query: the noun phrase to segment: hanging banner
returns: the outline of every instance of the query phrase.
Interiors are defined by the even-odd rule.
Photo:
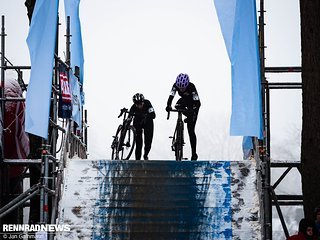
[[[262,140],[262,131],[263,127],[262,120],[262,107],[260,79],[260,64],[258,44],[257,22],[256,15],[256,5],[255,0],[214,0],[217,13],[228,54],[231,63],[232,79],[232,108],[230,134],[234,136],[255,136]]]
[[[26,131],[33,134],[47,139],[48,135],[49,114],[51,95],[54,58],[54,54],[56,39],[58,8],[59,0],[37,0],[35,6],[27,39],[27,43],[29,48],[31,64],[31,70],[29,83],[26,96],[26,125],[25,127]]]
[[[67,16],[70,16],[70,31],[72,36],[71,41],[71,66],[73,70],[74,73],[75,71],[75,66],[78,66],[80,68],[80,72],[79,79],[80,77],[80,82],[83,86],[84,61],[83,50],[82,36],[81,31],[81,26],[79,14],[79,8],[80,0],[65,0],[64,3],[65,7],[66,23],[67,21]]]
[[[79,129],[82,129],[81,113],[82,105],[81,97],[80,88],[79,84],[78,79],[71,71],[69,75],[71,88],[72,94],[72,120],[77,123]]]
[[[58,117],[61,118],[67,119],[71,118],[72,114],[72,95],[69,82],[68,73],[68,72],[65,66],[61,64],[59,67],[59,73],[60,87],[61,93],[59,99]]]
[[[253,141],[254,141],[253,137],[249,137],[245,136],[244,138],[243,136],[242,147],[243,155],[243,159],[246,160],[250,159],[254,157],[254,146]]]

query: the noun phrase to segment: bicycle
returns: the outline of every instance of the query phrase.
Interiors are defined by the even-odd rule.
[[[185,143],[184,140],[184,123],[182,119],[182,113],[185,113],[189,111],[185,109],[172,109],[168,111],[167,120],[168,120],[170,116],[170,112],[176,112],[178,113],[178,117],[175,130],[173,136],[168,137],[171,138],[172,138],[172,143],[171,148],[175,153],[175,157],[177,161],[182,161],[180,160],[185,159],[187,158],[183,158],[183,147]]]
[[[111,145],[112,151],[111,159],[114,160],[129,160],[134,148],[135,144],[135,136],[136,132],[134,126],[131,125],[131,116],[129,119],[128,115],[129,111],[125,108],[120,109],[120,115],[117,117],[120,118],[123,114],[123,123],[119,125]]]

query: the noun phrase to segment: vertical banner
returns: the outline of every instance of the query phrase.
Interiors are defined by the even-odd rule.
[[[77,123],[79,129],[82,129],[82,123],[81,118],[82,120],[81,111],[82,105],[80,89],[78,79],[70,70],[70,74],[69,76],[72,94],[72,120]]]
[[[243,138],[242,145],[243,155],[243,159],[246,160],[254,157],[254,148],[253,139],[252,137],[244,136]]]
[[[232,108],[230,134],[234,136],[255,136],[262,139],[262,105],[260,79],[260,64],[258,44],[257,22],[256,15],[256,7],[255,0],[214,0],[217,13],[225,43],[231,64],[232,72]]]
[[[75,66],[78,66],[80,69],[80,83],[83,85],[84,60],[83,51],[82,36],[81,31],[81,27],[79,15],[79,8],[80,0],[64,0],[66,18],[67,20],[67,16],[70,16],[70,31],[72,36],[71,39],[71,66],[73,70],[74,73],[75,71]]]
[[[29,48],[31,64],[31,68],[30,79],[26,96],[26,131],[33,134],[47,139],[48,135],[48,130],[49,116],[52,82],[54,58],[54,54],[56,39],[58,8],[59,0],[37,0],[35,6],[27,40],[27,43]]]
[[[59,67],[59,75],[61,94],[59,100],[58,117],[62,118],[67,119],[71,118],[72,114],[72,95],[68,76],[68,72],[65,66],[61,64]]]

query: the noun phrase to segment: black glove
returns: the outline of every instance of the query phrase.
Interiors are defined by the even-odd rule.
[[[167,113],[168,112],[172,110],[172,107],[171,106],[167,106],[166,109]]]

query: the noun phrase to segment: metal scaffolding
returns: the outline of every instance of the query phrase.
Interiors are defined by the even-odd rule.
[[[32,186],[8,204],[0,208],[0,223],[2,217],[15,209],[24,207],[29,200],[40,194],[41,199],[39,208],[40,214],[39,223],[55,223],[61,191],[60,187],[63,182],[63,173],[66,159],[77,155],[81,158],[87,158],[87,131],[86,127],[87,119],[87,115],[86,111],[83,112],[84,118],[84,128],[81,136],[75,134],[72,121],[68,120],[62,128],[58,123],[57,111],[60,91],[58,77],[58,66],[63,63],[69,70],[70,58],[70,22],[67,20],[66,43],[67,60],[64,62],[58,56],[58,42],[56,48],[54,75],[52,86],[52,97],[51,101],[52,113],[50,117],[50,142],[42,139],[42,154],[40,159],[4,159],[2,153],[0,161],[0,177],[1,181],[0,188],[0,194],[1,198],[6,192],[6,183],[5,170],[7,166],[18,165],[26,166],[35,165],[41,166],[41,177],[39,183]],[[280,161],[271,161],[270,156],[271,149],[270,146],[271,135],[270,128],[270,92],[276,89],[280,90],[289,89],[302,89],[302,82],[281,82],[274,83],[267,80],[266,74],[277,73],[301,73],[301,66],[275,67],[269,67],[265,66],[265,39],[264,0],[260,0],[259,13],[259,38],[261,77],[261,90],[263,110],[264,136],[263,140],[255,141],[256,148],[255,157],[257,161],[258,177],[258,184],[261,190],[261,204],[262,238],[266,240],[272,240],[272,212],[274,206],[278,214],[286,237],[289,235],[282,211],[281,206],[303,205],[302,195],[277,195],[275,190],[280,183],[294,167],[300,171],[300,162]],[[23,80],[23,70],[30,70],[31,66],[15,66],[5,57],[5,19],[2,15],[1,36],[1,85],[4,86],[5,80],[5,71],[9,69],[14,69],[18,75],[18,81],[22,90],[26,91],[27,87]],[[0,94],[2,117],[5,115],[4,107],[6,101],[24,101],[24,99],[7,99],[4,94],[4,87],[2,87]],[[284,168],[285,170],[275,183],[271,183],[271,173],[273,168]],[[60,156],[57,156],[57,149],[58,135],[62,136]],[[49,204],[51,208],[50,214],[48,208]]]
[[[0,160],[0,200],[8,193],[8,187],[7,168],[13,166],[23,166],[27,169],[31,166],[35,165],[41,167],[39,182],[20,194],[13,196],[13,200],[5,205],[0,202],[0,224],[2,218],[14,210],[21,210],[27,206],[29,201],[37,196],[40,197],[39,216],[38,223],[42,224],[55,223],[58,209],[57,207],[60,196],[61,188],[63,181],[63,174],[66,159],[75,156],[82,158],[87,158],[87,114],[86,110],[81,109],[82,115],[86,119],[82,119],[83,125],[80,135],[76,133],[73,121],[69,119],[64,120],[63,124],[58,124],[58,103],[61,92],[59,81],[59,67],[61,64],[65,66],[69,74],[70,68],[70,45],[71,41],[70,28],[70,20],[68,16],[66,36],[67,61],[65,62],[58,57],[58,38],[59,26],[57,32],[57,37],[54,70],[52,82],[51,111],[49,121],[49,135],[48,140],[42,139],[41,150],[41,157],[38,159],[5,159],[3,153],[3,148]],[[2,15],[1,32],[1,86],[5,85],[5,71],[9,69],[15,70],[18,75],[17,79],[23,91],[27,90],[27,86],[23,80],[23,70],[30,70],[31,66],[15,66],[5,57],[5,17]],[[2,119],[4,119],[5,111],[5,101],[25,101],[25,98],[6,98],[3,86],[0,94]],[[20,180],[30,177],[26,169]],[[7,144],[2,137],[2,141],[4,148]],[[57,144],[61,140],[61,145],[58,150]],[[20,218],[17,223],[22,223]]]
[[[266,67],[265,64],[265,29],[264,12],[265,14],[264,0],[260,0],[259,21],[259,39],[261,71],[261,81],[263,113],[264,133],[264,140],[259,142],[259,147],[261,163],[261,177],[262,199],[263,210],[262,214],[263,228],[263,239],[268,240],[272,239],[272,217],[273,207],[275,207],[282,225],[285,236],[288,238],[289,234],[283,214],[281,206],[294,206],[303,205],[302,195],[277,195],[275,190],[292,169],[296,168],[300,171],[300,162],[292,160],[271,160],[270,157],[271,150],[270,143],[271,139],[270,122],[270,92],[273,90],[277,90],[302,89],[302,82],[269,82],[267,79],[266,74],[275,73],[279,73],[283,74],[288,73],[301,73],[301,66],[275,67]],[[272,169],[276,168],[283,168],[285,169],[279,178],[273,183],[271,183],[271,179]]]

